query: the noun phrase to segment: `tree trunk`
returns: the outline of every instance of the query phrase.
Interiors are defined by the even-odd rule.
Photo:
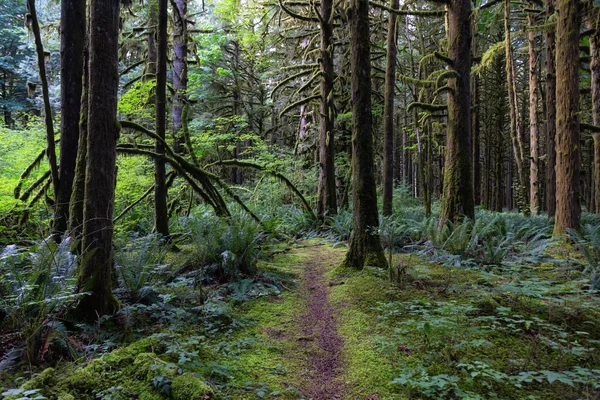
[[[167,61],[167,41],[168,17],[167,0],[158,0],[157,58],[156,77],[156,115],[155,119],[156,123],[156,135],[164,141],[166,138],[166,83]],[[157,232],[161,235],[167,237],[169,234],[167,196],[168,189],[166,185],[166,165],[164,160],[158,158],[154,160],[155,168],[155,188],[154,192],[155,220],[155,227]],[[155,142],[155,152],[158,154],[165,154],[164,146],[158,141]]]
[[[530,150],[530,177],[530,210],[533,215],[537,215],[540,208],[539,185],[539,163],[538,140],[538,126],[537,122],[538,95],[537,60],[538,56],[536,48],[536,33],[534,30],[536,24],[535,19],[535,15],[529,13],[527,18],[529,27],[528,36],[529,60],[529,104]],[[529,6],[535,7],[534,3]]]
[[[100,315],[111,313],[115,307],[115,301],[112,294],[112,265],[113,261],[112,248],[114,196],[116,172],[116,145],[119,132],[116,118],[117,104],[117,92],[119,80],[118,62],[119,0],[90,0],[90,51],[89,70],[88,143],[84,209],[83,243],[82,247],[87,254],[85,261],[81,268],[78,283],[78,291],[91,293],[80,301],[75,312],[81,319],[94,320]]]
[[[557,43],[556,72],[560,78],[557,82],[556,94],[557,100],[556,151],[557,155],[556,174],[556,213],[554,231],[554,236],[564,234],[567,229],[579,229],[581,208],[580,201],[580,178],[579,174],[581,159],[580,126],[579,116],[580,110],[579,101],[580,97],[579,86],[579,40],[580,0],[558,0]]]
[[[510,133],[519,182],[519,186],[517,192],[519,206],[526,215],[529,213],[528,200],[528,183],[526,175],[524,140],[520,123],[515,78],[515,69],[512,50],[510,27],[511,0],[505,0],[505,15],[504,19],[505,23],[506,68],[508,93],[510,110]]]
[[[474,204],[478,206],[481,202],[481,179],[480,156],[480,149],[481,143],[480,136],[480,118],[481,114],[480,97],[480,78],[478,74],[472,74],[471,88],[472,92],[472,142],[473,188]],[[472,42],[471,49],[474,56],[478,56],[479,36],[479,22],[477,13],[474,13],[471,24],[472,28]],[[476,6],[476,1],[473,1],[473,5]]]
[[[357,269],[361,269],[366,265],[381,267],[386,267],[387,263],[377,231],[379,223],[378,218],[376,186],[375,182],[374,169],[371,100],[371,83],[369,17],[369,0],[352,0],[351,17],[351,49],[352,103],[352,149],[353,228],[349,250],[343,265]]]
[[[334,164],[334,127],[335,111],[333,94],[334,86],[334,73],[333,54],[334,50],[333,23],[333,0],[321,0],[320,22],[321,28],[320,66],[321,70],[320,89],[320,125],[319,148],[319,180],[317,214],[320,219],[324,220],[326,215],[334,215],[337,211],[335,175]]]
[[[56,201],[54,225],[54,232],[57,239],[66,231],[69,218],[69,207],[76,167],[78,148],[82,87],[83,61],[83,52],[85,43],[86,23],[86,1],[74,0],[63,0],[61,4],[60,40],[61,46],[61,112],[59,182],[58,191],[55,195]]]
[[[31,19],[31,29],[34,35],[39,73],[40,81],[41,79],[45,119],[46,133],[46,155],[48,160],[51,173],[52,183],[55,196],[59,191],[59,176],[55,146],[55,137],[52,112],[49,95],[49,91],[46,70],[45,52],[43,47],[38,19],[35,4],[35,0],[27,0],[27,9]]]
[[[588,13],[587,28],[593,31],[589,39],[590,46],[591,64],[590,63],[591,75],[592,103],[592,118],[594,126],[600,126],[600,12],[598,8],[590,4],[593,8]],[[590,208],[590,211],[600,215],[600,133],[593,133],[594,149],[594,178],[593,182],[594,200],[594,209]]]
[[[396,73],[397,39],[397,32],[396,28],[397,14],[389,12],[389,16],[387,38],[387,46],[384,107],[383,174],[383,215],[387,216],[392,215],[393,207],[394,160],[394,139],[395,135],[394,122],[395,77]],[[396,11],[399,7],[399,0],[390,0],[390,7]]]
[[[180,154],[183,150],[183,145],[185,141],[181,131],[183,124],[182,118],[184,105],[187,101],[188,67],[187,59],[188,49],[187,11],[187,0],[176,0],[173,12],[174,18],[173,45],[174,50],[173,65],[173,88],[174,92],[172,109],[174,150]]]
[[[88,112],[89,71],[89,27],[84,42],[83,59],[84,61],[82,71],[82,90],[80,102],[79,134],[77,158],[70,203],[68,229],[69,235],[77,238],[82,234],[85,188],[86,169],[87,159],[87,134]]]
[[[444,176],[444,187],[441,202],[440,218],[444,221],[459,221],[464,217],[473,219],[474,215],[472,171],[471,114],[470,82],[471,60],[471,26],[470,22],[471,8],[471,0],[451,0],[448,9],[448,32],[449,46],[448,55],[452,62],[451,69],[456,71],[457,77],[449,79],[448,86],[452,89],[448,95],[448,116]]]
[[[546,149],[547,154],[546,157],[547,162],[546,167],[546,206],[549,217],[554,217],[556,210],[556,173],[555,169],[556,161],[556,60],[555,56],[556,34],[554,29],[548,29],[545,34],[546,48],[546,132],[547,136]],[[548,20],[555,13],[555,0],[546,0],[546,16]]]

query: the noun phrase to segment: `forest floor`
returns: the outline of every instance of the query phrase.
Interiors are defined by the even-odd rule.
[[[0,390],[21,386],[10,399],[22,398],[25,389],[58,400],[127,399],[155,400],[256,399],[354,400],[433,399],[600,399],[599,335],[600,313],[597,296],[583,293],[571,270],[559,270],[547,264],[496,267],[482,265],[454,267],[413,254],[394,254],[394,267],[405,272],[396,282],[390,282],[389,271],[367,267],[361,272],[339,267],[347,249],[343,244],[317,239],[279,245],[271,258],[260,261],[257,277],[208,289],[202,306],[192,300],[189,306],[136,305],[134,309],[122,309],[120,317],[129,324],[130,339],[116,341],[108,335],[95,337],[95,354],[37,369],[33,375],[15,373],[16,380],[0,376]],[[183,288],[175,286],[168,289],[174,295]],[[69,337],[70,342],[81,341],[80,337]],[[185,310],[201,310],[196,315]]]

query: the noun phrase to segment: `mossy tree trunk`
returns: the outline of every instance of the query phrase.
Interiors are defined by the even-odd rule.
[[[334,162],[334,121],[335,117],[334,96],[334,71],[333,56],[334,48],[333,25],[333,0],[321,0],[320,11],[320,26],[321,38],[319,63],[321,71],[320,86],[320,124],[319,147],[319,177],[317,215],[323,221],[326,215],[333,215],[337,213],[336,188]]]
[[[391,215],[393,210],[394,159],[394,140],[395,136],[394,121],[394,111],[396,63],[397,49],[397,14],[389,12],[389,16],[387,37],[385,87],[384,109],[383,170],[383,214],[387,216]],[[390,0],[390,7],[395,10],[399,9],[399,0]]]
[[[480,125],[481,113],[480,78],[478,74],[472,74],[471,89],[472,107],[472,144],[473,188],[474,204],[477,205],[481,204],[481,171],[480,164],[481,132]],[[472,29],[472,39],[471,50],[474,57],[477,57],[479,52],[479,24],[478,13],[474,12],[471,23]],[[477,0],[472,0],[473,6],[476,6]]]
[[[116,147],[119,131],[116,117],[117,107],[117,92],[119,80],[118,62],[119,0],[90,0],[90,37],[88,125],[88,144],[84,207],[83,238],[83,250],[86,254],[85,262],[81,267],[78,283],[78,291],[91,293],[81,300],[74,312],[81,318],[87,320],[95,320],[97,316],[111,313],[115,307],[115,300],[112,294],[112,270],[113,256],[112,251],[114,199],[116,172]]]
[[[546,206],[549,217],[554,217],[556,210],[556,173],[555,169],[556,159],[556,61],[555,57],[556,37],[555,29],[549,29],[545,31],[546,63],[546,160]],[[555,0],[546,0],[546,16],[548,20],[555,13]]]
[[[61,53],[61,105],[60,148],[59,179],[58,191],[55,195],[56,200],[54,226],[54,231],[57,238],[67,230],[69,215],[69,207],[76,167],[79,136],[79,123],[81,108],[82,80],[83,68],[83,52],[85,43],[86,7],[85,1],[75,0],[62,0],[61,5],[60,39]]]
[[[537,119],[538,99],[538,86],[537,65],[538,53],[536,47],[536,39],[537,35],[534,29],[536,24],[535,15],[530,12],[527,17],[529,26],[528,35],[529,69],[529,117],[530,139],[530,171],[529,176],[530,196],[529,194],[530,202],[529,207],[532,214],[537,215],[540,209],[539,176],[538,127]],[[535,7],[535,4],[530,3],[530,7]]]
[[[558,19],[557,24],[556,71],[558,77],[556,91],[557,102],[556,147],[557,158],[556,169],[556,211],[554,231],[555,236],[564,234],[567,229],[578,229],[580,224],[581,207],[580,202],[580,175],[581,153],[579,112],[580,113],[579,69],[580,65],[579,54],[580,4],[580,0],[557,0]]]
[[[155,118],[156,124],[156,135],[164,141],[166,137],[166,93],[167,51],[168,6],[167,0],[158,0],[157,54],[156,77],[156,114]],[[154,179],[155,183],[154,198],[154,216],[155,228],[158,233],[165,237],[169,235],[167,195],[168,189],[166,183],[166,163],[161,159],[155,159],[155,164]],[[155,150],[157,154],[165,154],[165,150],[160,141],[156,141]]]
[[[82,87],[79,123],[79,134],[77,155],[75,172],[70,201],[68,232],[71,237],[79,237],[82,233],[85,190],[85,183],[87,159],[87,132],[88,110],[89,72],[89,26],[85,38],[85,43],[83,52]]]
[[[592,106],[592,118],[594,126],[600,126],[600,11],[598,7],[594,7],[590,3],[591,9],[588,11],[586,24],[591,33],[589,38],[591,62],[590,66],[591,72]],[[594,178],[593,182],[594,188],[594,210],[589,210],[600,215],[600,133],[593,133],[594,158]]]
[[[46,63],[45,59],[46,55],[43,46],[38,18],[35,5],[35,0],[27,0],[27,9],[30,20],[30,28],[33,34],[36,49],[37,61],[39,72],[39,76],[42,87],[42,93],[44,109],[44,117],[46,132],[46,154],[49,164],[51,175],[52,185],[55,195],[59,192],[59,174],[55,146],[55,136],[52,111],[50,100],[47,76],[46,71]]]
[[[444,186],[441,198],[441,207],[440,216],[443,221],[459,221],[466,217],[474,219],[474,206],[472,174],[471,101],[470,79],[471,63],[471,0],[450,0],[448,8],[448,35],[449,43],[448,56],[452,62],[450,68],[456,72],[456,77],[448,79],[448,85],[451,89],[448,94],[448,116],[444,174]]]
[[[173,42],[174,55],[173,60],[173,88],[174,92],[172,110],[174,145],[174,150],[180,154],[183,150],[183,146],[185,142],[185,135],[182,130],[183,125],[187,121],[182,121],[184,112],[183,111],[185,103],[187,103],[188,67],[187,57],[188,49],[187,9],[187,0],[176,0],[173,15],[174,19]]]
[[[352,152],[353,230],[350,242],[350,247],[343,265],[361,270],[366,265],[381,267],[386,267],[387,263],[377,230],[379,226],[374,165],[372,123],[371,94],[370,38],[369,27],[369,0],[352,0],[350,36],[351,46],[352,128]]]
[[[518,181],[517,199],[519,207],[525,215],[529,215],[528,194],[528,183],[526,171],[526,166],[525,145],[519,115],[517,96],[514,59],[512,50],[511,27],[511,0],[505,0],[504,17],[505,39],[505,51],[507,82],[508,93],[510,112],[510,134],[517,171]]]

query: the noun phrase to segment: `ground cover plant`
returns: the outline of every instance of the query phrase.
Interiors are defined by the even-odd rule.
[[[600,5],[597,0],[317,0],[60,0],[1,0],[0,19],[0,399],[118,400],[297,399],[315,400],[438,399],[600,399],[600,67]]]

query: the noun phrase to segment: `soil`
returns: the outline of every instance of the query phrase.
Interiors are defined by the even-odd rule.
[[[341,355],[344,342],[337,329],[339,310],[330,303],[329,296],[329,286],[324,275],[333,262],[326,246],[319,246],[309,245],[307,249],[311,256],[307,262],[301,274],[300,294],[305,305],[305,311],[299,315],[298,324],[298,345],[306,358],[305,362],[307,369],[303,375],[301,384],[299,385],[300,391],[307,399],[318,400],[331,400],[342,399],[346,397],[346,390],[341,379],[344,363]]]

